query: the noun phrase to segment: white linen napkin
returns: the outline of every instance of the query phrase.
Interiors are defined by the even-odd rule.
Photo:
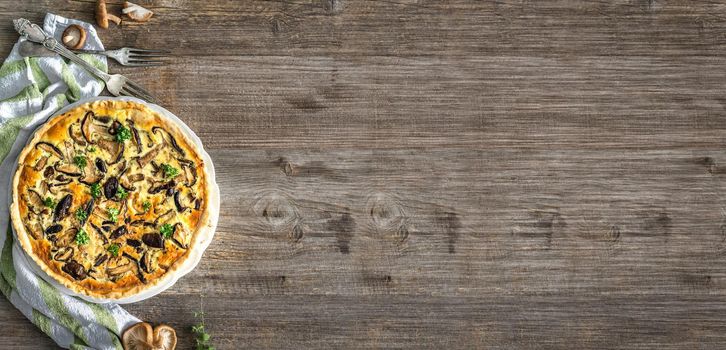
[[[21,58],[16,44],[9,56],[0,68],[0,167],[0,210],[6,214],[0,216],[0,234],[0,291],[31,321],[63,348],[78,349],[122,349],[120,336],[125,329],[140,321],[115,304],[94,304],[75,297],[67,296],[35,274],[24,258],[22,248],[13,241],[13,234],[9,222],[9,196],[13,169],[18,155],[35,128],[63,106],[80,99],[97,96],[102,92],[105,83],[96,79],[75,63],[67,62],[59,56]],[[84,48],[102,50],[103,46],[93,26],[84,22],[68,19],[52,14],[47,14],[42,28],[60,41],[62,32],[70,24],[80,24],[87,32],[87,40]],[[102,56],[81,54],[82,58],[103,71],[107,71],[107,60]],[[26,40],[21,38],[18,43]]]

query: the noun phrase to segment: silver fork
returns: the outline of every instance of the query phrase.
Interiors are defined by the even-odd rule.
[[[63,56],[80,65],[89,72],[105,82],[107,88],[112,95],[117,96],[128,96],[137,97],[156,104],[156,101],[146,90],[123,75],[117,74],[110,75],[92,66],[72,52],[67,49],[35,23],[34,25],[26,19],[21,18],[13,21],[15,29],[22,35],[31,41],[43,44],[46,48],[55,52]]]
[[[75,50],[72,52],[104,55],[115,60],[125,66],[140,66],[144,67],[155,66],[159,66],[165,62],[161,60],[154,60],[154,58],[160,58],[165,57],[171,52],[164,50],[154,50],[142,49],[126,47],[114,50]]]

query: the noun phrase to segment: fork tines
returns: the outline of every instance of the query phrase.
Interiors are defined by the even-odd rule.
[[[128,62],[127,66],[156,66],[160,65],[164,63],[164,61],[151,59],[149,58],[160,58],[167,57],[170,53],[170,51],[164,50],[154,50],[146,49],[128,48]]]
[[[153,96],[139,85],[130,80],[127,80],[121,90],[121,95],[125,95],[137,97],[145,100],[152,103],[157,103]]]

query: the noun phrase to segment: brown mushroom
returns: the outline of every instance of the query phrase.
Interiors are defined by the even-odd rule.
[[[62,35],[62,41],[65,46],[70,49],[75,50],[81,49],[85,43],[86,39],[86,31],[80,26],[76,24],[70,24],[64,31]]]
[[[59,172],[68,176],[75,177],[81,176],[81,169],[74,164],[66,163],[62,164],[56,164],[55,167],[55,171]]]
[[[80,264],[74,260],[71,260],[62,267],[62,270],[72,277],[77,280],[82,280],[86,278],[87,274],[86,270],[83,265]]]
[[[87,143],[84,138],[81,129],[80,125],[76,123],[72,123],[68,128],[68,132],[71,139],[76,143],[84,147]]]
[[[63,154],[59,148],[52,144],[44,141],[43,141],[36,143],[35,148],[36,148],[55,156],[61,159],[65,159],[64,158]]]
[[[114,277],[118,277],[128,272],[132,269],[133,266],[130,261],[125,264],[121,265],[111,268],[107,269],[108,276],[109,275]]]
[[[127,15],[127,16],[135,21],[140,22],[145,22],[149,20],[153,16],[153,12],[139,5],[129,2],[124,2],[122,13]]]
[[[143,169],[146,164],[147,164],[158,155],[159,151],[159,150],[158,146],[148,151],[144,156],[138,157],[136,158],[138,163],[139,167]]]
[[[153,329],[149,323],[141,322],[130,327],[123,333],[122,340],[124,349],[129,350],[175,350],[177,342],[177,337],[174,329],[167,325],[162,324]]]
[[[73,256],[74,250],[72,247],[64,247],[59,249],[54,253],[53,258],[54,260],[63,262],[67,261]]]
[[[116,25],[120,25],[121,19],[114,15],[107,12],[105,0],[98,0],[96,6],[96,13],[95,11],[97,25],[103,29],[107,29],[109,25],[108,22],[111,21],[115,23]]]
[[[33,168],[36,171],[41,171],[45,166],[49,158],[49,156],[42,156],[42,157],[38,159],[38,160]]]

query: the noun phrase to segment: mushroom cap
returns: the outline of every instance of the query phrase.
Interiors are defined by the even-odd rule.
[[[106,8],[106,4],[105,0],[98,0],[96,6],[95,17],[96,15],[96,21],[99,27],[106,29],[108,28],[108,14]]]
[[[153,336],[153,346],[155,350],[174,350],[176,346],[177,342],[177,338],[175,330],[171,327],[165,324],[161,324],[154,329]]]
[[[140,22],[145,22],[149,20],[153,16],[153,12],[139,5],[126,1],[123,5],[122,13],[127,15],[127,16],[135,21]]]
[[[123,333],[122,338],[123,347],[127,350],[152,350],[153,334],[152,328],[150,324],[144,322],[140,322],[129,328]]]
[[[177,338],[175,330],[171,327],[165,324],[161,324],[152,330],[151,324],[145,322],[141,322],[132,326],[125,331],[122,336],[122,342],[125,350],[175,350],[177,343]]]
[[[74,24],[70,24],[65,30],[62,35],[63,42],[66,47],[76,50],[82,48],[85,43],[86,39],[86,31],[81,26]]]

